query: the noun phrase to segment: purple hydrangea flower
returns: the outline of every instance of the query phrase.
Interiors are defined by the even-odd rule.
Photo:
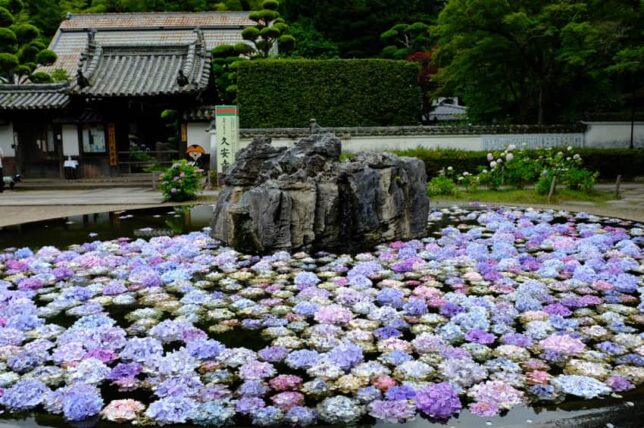
[[[206,340],[195,340],[187,342],[186,348],[189,354],[198,359],[203,360],[214,359],[222,352],[225,347],[224,345],[217,341],[212,339]]]
[[[393,386],[388,389],[385,394],[385,398],[388,400],[407,400],[411,399],[415,397],[416,393],[415,389],[407,385],[403,385],[399,386]]]
[[[406,400],[402,399],[400,400],[376,400],[370,403],[368,406],[369,415],[375,418],[391,423],[400,423],[414,418],[416,414],[416,410],[413,404]]]
[[[441,382],[443,383],[431,384],[417,391],[415,396],[416,402],[416,407],[421,411],[432,418],[441,419],[446,419],[459,411],[462,407],[458,394],[454,386],[447,382]]]
[[[349,343],[344,343],[334,348],[327,354],[329,359],[343,369],[347,370],[359,363],[363,361],[363,357],[362,348],[356,345]]]
[[[486,345],[491,344],[495,341],[496,337],[495,335],[479,329],[471,330],[464,335],[465,339],[470,342],[482,344]]]
[[[262,359],[269,362],[276,363],[281,361],[285,359],[289,352],[286,348],[277,346],[272,346],[261,349],[263,350],[258,351],[258,356]]]

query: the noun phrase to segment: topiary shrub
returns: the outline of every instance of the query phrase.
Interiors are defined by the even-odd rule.
[[[167,169],[160,178],[160,186],[163,196],[166,201],[176,201],[178,202],[196,199],[200,188],[200,184],[203,174],[203,170],[189,163],[185,160],[180,160]]]
[[[51,65],[56,61],[57,57],[57,56],[55,52],[51,50],[46,49],[41,51],[36,55],[36,61],[38,64],[47,65]]]
[[[39,29],[35,26],[30,24],[21,24],[13,27],[12,28],[17,38],[20,43],[27,43],[33,40],[38,37],[40,33]]]
[[[50,74],[45,72],[36,72],[32,74],[31,74],[29,78],[29,80],[33,83],[50,83],[54,82]]]
[[[19,64],[18,58],[14,55],[9,53],[0,53],[0,71],[6,74],[12,73],[16,68]]]
[[[14,22],[14,18],[10,11],[3,7],[0,7],[0,26],[3,27],[7,27],[13,24]]]
[[[16,35],[13,31],[8,28],[0,28],[0,47],[3,51],[12,50],[12,51],[16,49],[10,49],[11,46],[17,43],[17,39]]]

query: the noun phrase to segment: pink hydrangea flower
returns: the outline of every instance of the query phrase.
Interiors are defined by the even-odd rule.
[[[271,379],[269,383],[272,388],[277,391],[296,390],[300,388],[302,384],[302,378],[296,375],[279,375],[272,379]]]
[[[296,406],[300,406],[304,405],[304,396],[302,393],[293,391],[285,391],[277,394],[271,398],[274,405],[282,410],[287,411]]]
[[[470,389],[468,393],[476,402],[484,402],[492,404],[501,409],[509,409],[516,405],[522,404],[524,393],[501,381],[487,381],[487,382],[476,385]]]
[[[130,399],[123,399],[121,400],[115,400],[109,403],[101,412],[103,418],[116,423],[122,423],[135,420],[146,407],[141,402]]]
[[[539,343],[543,347],[544,351],[550,351],[560,353],[566,355],[575,355],[581,353],[585,348],[585,344],[578,339],[565,335],[551,335]]]
[[[498,415],[499,409],[495,404],[487,402],[475,402],[470,405],[469,409],[471,413],[477,416],[484,417],[492,417]]]
[[[353,313],[348,309],[340,305],[334,304],[333,305],[325,306],[321,307],[315,312],[314,319],[320,323],[337,324],[343,324],[347,323],[353,319]]]
[[[375,387],[383,391],[385,391],[391,387],[396,385],[397,384],[396,380],[389,376],[385,375],[376,378],[372,383]]]

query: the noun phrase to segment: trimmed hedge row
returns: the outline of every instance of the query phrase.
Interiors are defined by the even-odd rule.
[[[417,82],[418,68],[415,63],[379,59],[349,60],[269,60],[240,62],[237,71],[237,102],[240,108],[241,128],[307,127],[311,118],[315,118],[322,127],[353,126],[391,126],[418,125],[420,117],[420,89]]]
[[[575,153],[579,153],[583,160],[583,166],[589,170],[600,172],[599,179],[615,179],[620,173],[624,179],[630,179],[637,176],[644,176],[644,149],[575,149]],[[488,165],[486,157],[488,152],[476,151],[468,151],[449,149],[431,149],[417,148],[394,152],[398,155],[420,158],[425,164],[428,176],[430,179],[438,174],[441,169],[451,166],[459,173],[466,171],[476,174],[479,166]]]

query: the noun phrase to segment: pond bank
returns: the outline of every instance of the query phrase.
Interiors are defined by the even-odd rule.
[[[0,195],[0,227],[16,224],[62,217],[112,211],[182,205],[177,203],[163,203],[160,193],[141,188],[113,188],[111,189],[12,191],[6,191]],[[624,218],[644,222],[644,183],[624,183],[621,188],[622,199],[604,202],[600,204],[584,201],[567,201],[557,204],[529,204],[536,208],[552,208],[573,211],[582,211],[603,216]],[[431,206],[457,204],[468,205],[476,201],[455,201],[439,197],[431,199]],[[213,203],[216,199],[217,191],[205,191],[196,204]],[[614,189],[614,185],[598,184],[596,189],[605,191]],[[517,206],[528,206],[524,204],[512,203]],[[488,205],[509,205],[488,203]],[[193,204],[192,202],[182,204]]]

